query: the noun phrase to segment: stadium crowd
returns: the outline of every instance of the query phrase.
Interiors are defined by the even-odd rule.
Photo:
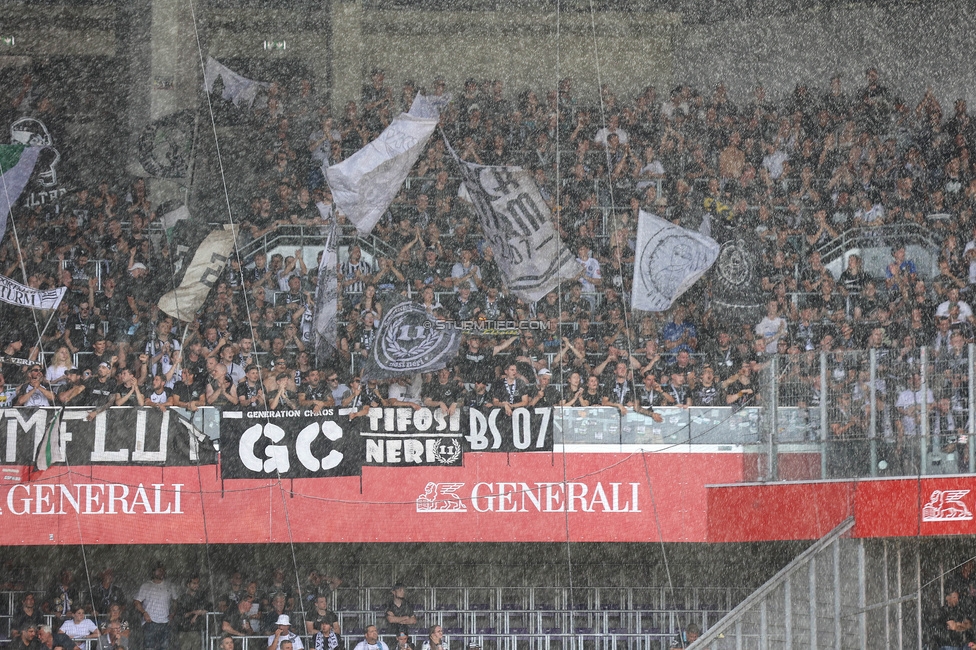
[[[415,406],[613,405],[646,413],[667,405],[754,405],[763,402],[761,376],[772,354],[782,354],[779,405],[816,405],[825,390],[850,398],[831,406],[836,437],[863,437],[867,422],[866,349],[875,349],[888,383],[878,390],[886,434],[912,436],[918,425],[918,401],[927,400],[944,416],[947,446],[966,442],[951,437],[965,429],[966,343],[973,341],[973,311],[966,301],[976,280],[976,177],[970,155],[976,132],[963,99],[947,114],[931,91],[912,108],[871,68],[860,83],[833,77],[822,91],[802,85],[776,103],[758,86],[747,103],[735,104],[722,84],[705,93],[683,84],[661,94],[653,86],[625,101],[605,86],[594,104],[579,100],[569,78],[548,92],[509,94],[501,80],[467,80],[442,112],[442,128],[464,160],[521,166],[531,170],[563,240],[577,255],[579,273],[534,305],[509,292],[440,137],[432,138],[403,189],[373,231],[377,241],[357,238],[341,211],[316,207],[333,203],[321,167],[345,159],[379,134],[418,94],[445,95],[443,78],[422,89],[409,80],[394,89],[377,68],[356,101],[332,116],[306,79],[293,84],[273,82],[250,111],[216,99],[214,120],[253,131],[254,194],[232,197],[240,247],[254,253],[232,259],[193,323],[178,323],[158,309],[157,299],[174,285],[175,248],[159,229],[160,216],[141,178],[119,192],[107,181],[80,188],[60,204],[14,209],[19,238],[7,236],[0,247],[0,272],[36,288],[68,287],[68,296],[46,324],[24,309],[3,322],[0,388],[7,404],[134,405],[158,407],[363,407],[383,403]],[[764,318],[736,324],[713,309],[713,281],[706,275],[668,312],[648,313],[629,308],[637,222],[641,209],[695,230],[707,215],[713,230],[754,234],[762,258],[755,275],[769,303]],[[406,294],[438,319],[532,322],[532,327],[466,335],[455,365],[434,375],[363,385],[357,374],[375,341],[385,294]],[[318,269],[302,250],[269,252],[255,243],[290,225],[317,229],[333,214],[341,227],[339,360],[332,365],[315,364],[311,330]],[[826,269],[820,254],[848,230],[914,223],[939,242],[937,278],[925,279],[897,240],[883,274],[870,276],[858,256],[850,256],[837,279]],[[937,371],[927,396],[916,386],[919,347],[928,346]],[[820,386],[819,354],[830,355],[829,387]]]
[[[249,647],[273,650],[302,650],[308,645],[316,650],[337,650],[343,633],[338,614],[332,609],[333,593],[344,581],[311,569],[300,589],[294,580],[288,580],[284,568],[276,567],[259,581],[234,571],[209,587],[202,584],[200,575],[190,575],[181,586],[168,579],[165,564],[154,565],[150,577],[133,592],[119,580],[111,567],[94,576],[80,576],[67,569],[59,572],[46,591],[37,591],[20,582],[7,580],[3,588],[20,592],[14,610],[0,614],[9,620],[11,646],[20,650],[95,648],[99,650],[126,650],[140,647],[150,650],[199,650],[205,646],[204,632],[220,640],[222,650],[241,650],[243,638],[248,637]],[[402,650],[414,650],[408,636],[419,634],[418,620],[403,584],[394,584],[382,614],[382,630]],[[376,647],[380,635],[376,624],[345,632],[362,635],[367,644]],[[444,632],[438,624],[427,629],[432,638]],[[423,650],[440,650],[439,639],[433,644],[423,642]]]

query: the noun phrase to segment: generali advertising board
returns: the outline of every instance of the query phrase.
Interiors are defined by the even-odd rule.
[[[463,467],[363,467],[362,476],[319,478],[222,480],[217,465],[148,467],[114,466],[57,467],[31,474],[28,481],[0,486],[0,545],[177,543],[268,543],[289,541],[289,520],[295,542],[506,541],[658,541],[702,541],[706,538],[705,483],[720,478],[730,482],[743,480],[742,455],[729,453],[576,453],[538,452],[503,454],[466,453]]]
[[[812,481],[808,482],[709,486],[707,490],[708,542],[729,542],[816,539],[827,533],[847,517],[855,517],[853,536],[862,538],[967,535],[976,535],[976,476],[939,476],[941,477],[867,479],[855,481]]]

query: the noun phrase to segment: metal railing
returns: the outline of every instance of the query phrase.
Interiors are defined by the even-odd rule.
[[[976,378],[974,372],[975,344],[952,347],[947,341],[938,348],[881,348],[829,352],[816,350],[784,355],[770,355],[755,363],[752,383],[758,402],[741,408],[720,397],[715,406],[655,407],[660,422],[631,408],[620,409],[611,406],[553,407],[554,443],[596,445],[611,453],[622,446],[731,445],[740,453],[761,454],[767,458],[763,478],[770,480],[804,478],[840,478],[967,473],[976,468],[976,446],[969,441],[976,433]],[[777,476],[778,454],[819,454],[820,471],[815,476]],[[220,409],[203,406],[194,412],[180,411],[212,439],[219,439]]]

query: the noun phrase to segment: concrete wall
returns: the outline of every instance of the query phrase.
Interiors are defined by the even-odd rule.
[[[375,65],[395,72],[394,83],[410,77],[421,85],[429,84],[435,76],[443,76],[451,88],[460,89],[466,77],[505,79],[508,95],[530,88],[542,94],[547,90],[554,90],[559,77],[572,77],[575,96],[586,101],[597,101],[598,81],[607,84],[620,98],[633,96],[649,84],[660,86],[670,83],[672,66],[671,39],[675,16],[670,14],[631,14],[608,12],[598,14],[592,26],[589,14],[561,14],[558,28],[555,11],[546,13],[468,12],[425,14],[416,11],[370,12],[365,16],[363,58],[365,69]]]
[[[973,28],[976,5],[956,0],[936,3],[857,5],[841,8],[821,8],[788,15],[702,25],[683,25],[676,39],[674,79],[710,89],[719,81],[724,81],[735,99],[749,97],[755,85],[761,83],[774,98],[789,93],[798,82],[825,89],[832,74],[841,73],[845,90],[851,92],[864,85],[864,68],[877,65],[884,84],[895,90],[912,104],[917,103],[929,85],[936,91],[946,113],[952,114],[952,99],[966,97],[972,105],[976,98],[971,75],[976,61],[976,32]]]
[[[676,14],[631,14],[610,11],[597,15],[592,25],[589,14],[573,13],[561,15],[558,27],[555,12],[447,12],[366,10],[358,0],[333,2],[329,11],[313,11],[300,20],[293,20],[279,12],[249,12],[249,18],[225,11],[212,15],[208,51],[217,58],[297,57],[309,66],[320,89],[332,80],[332,107],[337,110],[347,101],[357,100],[372,67],[387,69],[387,84],[396,89],[408,78],[423,86],[442,75],[450,87],[459,91],[466,77],[504,79],[509,96],[528,88],[542,91],[555,88],[557,77],[572,77],[576,96],[588,101],[597,100],[598,78],[621,97],[631,96],[650,84],[665,86],[671,82],[673,30],[677,20]],[[261,52],[260,43],[268,37],[288,40],[286,52]]]

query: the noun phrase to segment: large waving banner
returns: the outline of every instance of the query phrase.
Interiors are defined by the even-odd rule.
[[[214,84],[218,77],[222,80],[223,85],[222,98],[232,102],[239,108],[242,103],[252,106],[259,90],[270,86],[269,82],[262,82],[246,78],[230,69],[213,58],[208,56],[204,73],[205,89],[208,94],[212,92]]]
[[[29,181],[42,147],[38,146],[25,146],[21,144],[12,144],[8,145],[0,145],[0,241],[5,233],[8,216],[11,209],[18,199]]]
[[[669,309],[676,299],[686,291],[710,268],[717,258],[720,247],[714,240],[700,233],[682,228],[654,215],[640,211],[637,236],[637,256],[634,269],[632,304],[634,308],[647,311],[663,311]]]
[[[358,437],[343,428],[336,419],[349,420],[346,416],[335,417],[335,409],[324,409],[317,415],[310,410],[288,411],[226,411],[222,413],[220,433],[221,455],[221,474],[223,478],[304,478],[360,475],[362,463]]]
[[[206,438],[189,422],[172,410],[160,411],[154,408],[110,408],[89,421],[90,408],[11,408],[0,410],[0,429],[7,433],[0,437],[0,465],[34,466],[36,460],[44,460],[43,467],[63,463],[72,466],[111,465],[143,465],[156,466],[216,464],[216,453],[210,440]],[[44,459],[38,453],[45,438],[53,442]]]
[[[39,309],[56,309],[67,291],[67,286],[52,290],[38,290],[21,284],[0,274],[0,301],[13,305]]]
[[[387,378],[435,371],[446,366],[456,358],[462,333],[452,323],[433,319],[420,304],[395,296],[385,304],[384,314],[362,374],[363,380]]]
[[[345,160],[324,170],[336,204],[362,234],[368,234],[398,193],[410,170],[419,157],[438,123],[438,117],[430,117],[428,111],[420,111],[416,102],[410,113],[402,113],[374,140]]]
[[[193,322],[197,312],[203,304],[215,282],[219,279],[234,245],[234,232],[229,226],[222,230],[216,230],[208,235],[197,249],[179,287],[163,295],[159,301],[159,308],[169,315],[184,322]]]
[[[462,161],[452,149],[452,153],[461,168],[466,190],[480,221],[488,243],[492,246],[501,272],[510,290],[527,302],[540,300],[563,281],[576,277],[579,269],[574,256],[563,243],[550,220],[550,213],[534,181],[527,171],[518,167],[484,166]]]
[[[729,229],[725,229],[725,240],[720,240],[721,249],[710,276],[712,283],[712,307],[719,319],[727,323],[756,323],[763,317],[767,300],[759,281],[761,270],[762,248],[758,238],[754,232],[741,230],[729,233]]]

